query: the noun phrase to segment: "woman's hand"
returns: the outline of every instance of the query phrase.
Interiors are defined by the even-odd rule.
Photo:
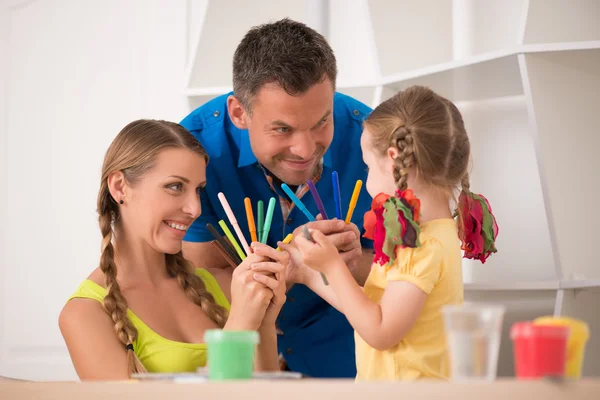
[[[257,281],[254,277],[256,272],[250,268],[253,264],[268,261],[265,257],[255,253],[249,255],[233,272],[231,286],[231,307],[228,320],[224,329],[237,330],[257,330],[261,325],[268,307],[269,307],[274,296],[273,290],[261,282]]]
[[[272,290],[273,296],[270,303],[267,308],[261,326],[267,326],[274,325],[281,309],[286,300],[286,272],[290,261],[289,254],[283,251],[278,251],[264,244],[253,242],[252,247],[255,255],[260,256],[265,260],[253,263],[250,268],[254,273],[254,277],[255,281],[261,283],[266,287]]]

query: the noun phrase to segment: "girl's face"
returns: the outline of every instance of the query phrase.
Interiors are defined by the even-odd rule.
[[[371,136],[367,128],[364,128],[361,138],[361,147],[364,161],[368,168],[368,175],[366,184],[366,188],[370,196],[374,198],[380,193],[385,193],[393,196],[397,188],[393,175],[394,165],[394,159],[398,154],[396,149],[391,148],[383,155],[376,151],[373,147],[370,140]]]
[[[142,242],[156,251],[161,253],[174,254],[180,251],[182,246],[182,240],[191,224],[201,214],[199,191],[206,183],[206,163],[203,157],[191,151],[184,149],[165,149],[158,154],[153,167],[133,186],[124,185],[124,204],[120,206],[122,227],[129,240]]]

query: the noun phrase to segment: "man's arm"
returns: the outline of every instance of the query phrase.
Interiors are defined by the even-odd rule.
[[[229,268],[230,267],[226,260],[221,255],[210,242],[189,242],[183,241],[183,257],[192,262],[196,268],[215,269]]]

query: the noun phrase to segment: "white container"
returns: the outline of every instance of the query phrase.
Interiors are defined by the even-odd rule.
[[[505,311],[504,305],[466,303],[458,306],[445,306],[442,310],[444,317],[445,331],[451,367],[451,379],[455,381],[474,380],[493,381],[496,377],[503,319]]]

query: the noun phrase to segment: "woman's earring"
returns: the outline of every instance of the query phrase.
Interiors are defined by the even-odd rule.
[[[120,204],[122,205],[124,202],[123,200],[120,200],[119,203]]]

